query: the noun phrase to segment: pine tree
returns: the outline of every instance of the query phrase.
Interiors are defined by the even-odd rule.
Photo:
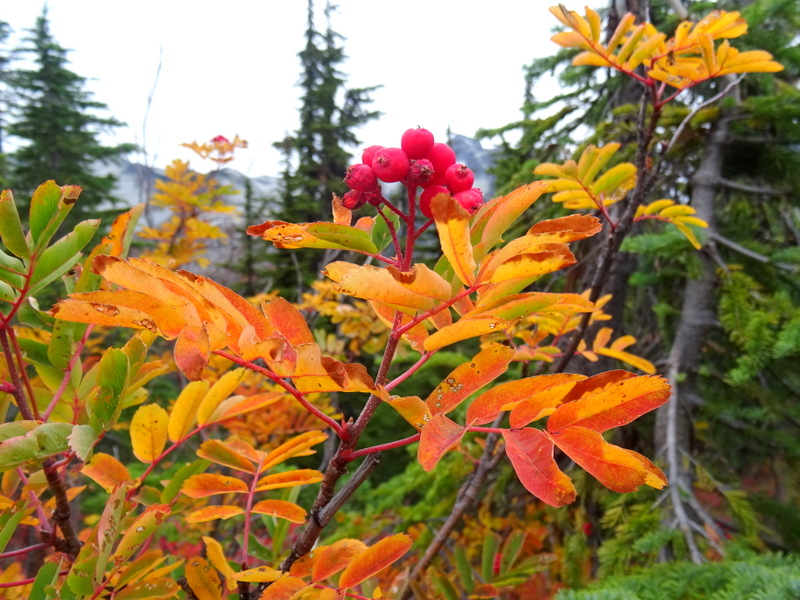
[[[115,201],[111,194],[115,181],[113,176],[99,176],[92,173],[95,162],[116,158],[133,149],[132,145],[105,146],[97,139],[101,131],[123,125],[119,120],[97,116],[97,112],[107,109],[106,105],[93,100],[90,93],[85,90],[86,79],[68,69],[67,51],[52,37],[46,9],[29,32],[21,52],[31,57],[33,68],[26,70],[18,70],[13,73],[13,85],[17,101],[8,133],[22,143],[10,156],[11,186],[20,201],[24,201],[38,185],[47,180],[54,180],[59,184],[74,184],[82,186],[83,190],[80,201],[70,215],[72,223],[82,218],[100,216],[98,211],[109,208]]]
[[[346,88],[345,76],[337,69],[346,57],[341,41],[342,37],[331,29],[331,16],[336,7],[327,1],[325,9],[326,29],[321,33],[316,26],[313,0],[308,0],[308,16],[305,47],[299,54],[303,69],[299,85],[303,90],[299,129],[274,145],[284,153],[286,167],[283,173],[282,210],[278,218],[292,222],[318,221],[328,212],[333,193],[344,194],[343,177],[352,155],[348,150],[359,143],[354,129],[379,116],[380,112],[367,110],[366,105],[371,101],[370,94],[375,88]],[[303,252],[293,253],[294,269],[278,271],[275,282],[278,287],[295,287],[298,283],[298,273],[313,277],[316,272],[316,254]]]
[[[4,51],[0,53],[0,186],[6,188],[8,183],[7,160],[4,150],[9,98],[9,92],[8,87],[10,56],[8,52]],[[0,21],[0,45],[5,44],[9,36],[10,28],[6,22]]]

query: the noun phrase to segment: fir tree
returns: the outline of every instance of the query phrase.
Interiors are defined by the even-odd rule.
[[[98,212],[116,200],[110,195],[115,181],[113,176],[99,176],[92,173],[95,162],[116,158],[133,149],[132,145],[104,146],[97,137],[102,130],[123,125],[115,119],[97,116],[97,112],[106,109],[106,105],[93,100],[90,93],[85,90],[86,79],[69,70],[68,51],[61,47],[51,34],[46,11],[44,11],[27,37],[21,52],[31,57],[32,68],[13,72],[14,93],[17,98],[13,121],[7,132],[21,142],[19,148],[11,154],[11,186],[19,199],[24,202],[38,185],[47,180],[54,180],[59,184],[75,184],[84,187],[80,201],[70,215],[73,223],[81,218],[100,216]]]
[[[303,70],[299,84],[303,91],[299,130],[274,145],[284,153],[286,167],[283,173],[282,210],[278,218],[292,222],[306,222],[319,220],[328,212],[333,193],[344,194],[343,176],[352,156],[348,150],[359,143],[354,129],[379,116],[380,112],[367,110],[366,106],[371,100],[369,96],[376,87],[347,89],[345,77],[337,68],[346,58],[341,42],[343,38],[331,29],[330,17],[336,7],[329,2],[325,6],[326,29],[322,33],[315,25],[313,0],[309,0],[305,48],[299,54]],[[277,273],[275,282],[278,287],[294,286],[298,284],[298,272],[313,277],[316,272],[316,254],[294,253],[294,269]]]

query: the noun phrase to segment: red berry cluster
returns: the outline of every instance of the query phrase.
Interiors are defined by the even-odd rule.
[[[422,128],[408,129],[401,137],[400,147],[369,146],[362,154],[362,163],[352,165],[347,169],[344,180],[350,189],[342,198],[344,206],[350,209],[357,209],[367,203],[378,205],[385,200],[382,196],[379,182],[403,182],[416,199],[417,188],[423,188],[417,202],[421,211],[427,218],[432,218],[430,207],[433,197],[440,193],[449,193],[471,214],[483,204],[482,190],[473,187],[474,173],[465,165],[456,163],[456,154],[449,145],[435,142],[432,132]]]

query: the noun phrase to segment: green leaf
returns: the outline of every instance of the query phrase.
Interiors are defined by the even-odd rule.
[[[444,600],[460,600],[461,596],[458,592],[453,583],[443,574],[434,569],[431,569],[430,573],[436,587]]]
[[[95,585],[99,585],[105,578],[105,573],[109,558],[119,535],[121,522],[130,505],[126,507],[125,497],[127,493],[127,485],[121,484],[116,487],[109,497],[96,528],[97,542],[96,550],[97,560],[94,570],[94,579]],[[91,545],[95,541],[91,540],[87,545]]]
[[[30,252],[27,245],[18,212],[12,194],[10,190],[3,190],[0,194],[0,239],[5,247],[16,256],[21,258],[30,259]]]
[[[73,354],[73,345],[74,335],[77,324],[69,321],[56,320],[52,332],[49,343],[47,347],[47,354],[50,364],[62,370],[68,366]]]
[[[72,430],[72,425],[67,423],[51,423],[39,424],[34,421],[21,421],[13,423],[8,423],[0,426],[0,471],[4,471],[20,466],[28,461],[41,460],[48,457],[68,450],[69,446],[67,438]],[[13,430],[9,425],[17,426],[21,423],[32,424],[31,429],[23,435],[16,435],[12,437],[5,437],[6,432]],[[30,427],[29,424],[22,427]]]
[[[3,551],[20,523],[28,513],[24,508],[24,502],[19,502],[15,507],[14,511],[9,510],[5,510],[0,517],[0,552]]]
[[[513,530],[506,541],[503,548],[501,559],[500,574],[504,574],[511,570],[519,555],[526,537],[524,532],[519,530]]]
[[[392,211],[386,210],[383,214],[387,217],[385,218],[380,215],[376,216],[374,225],[372,229],[371,238],[372,242],[376,247],[378,252],[385,250],[392,241],[391,233],[386,218],[391,222],[395,230],[398,231],[400,226],[400,220],[398,215]]]
[[[183,466],[170,478],[169,482],[165,487],[160,496],[160,502],[166,504],[170,504],[179,493],[183,484],[189,477],[202,473],[211,463],[209,460],[199,459]]]
[[[27,270],[24,264],[19,259],[0,250],[0,281],[4,281],[18,290],[22,289],[24,282],[24,274]]]
[[[109,348],[103,355],[99,362],[97,376],[97,385],[107,389],[116,395],[121,394],[125,388],[128,376],[129,368],[128,358],[125,352],[121,349]]]
[[[454,552],[456,567],[461,581],[468,595],[471,594],[474,588],[474,580],[472,567],[468,558],[465,547],[461,544],[456,544],[454,548]]]
[[[60,562],[47,562],[40,567],[35,578],[31,589],[28,596],[33,600],[48,600],[59,596],[54,596],[55,590],[47,590],[47,588],[55,584],[58,578],[58,573],[62,563]]]
[[[37,261],[31,279],[29,294],[33,294],[54,281],[72,268],[77,263],[81,256],[81,251],[91,240],[100,224],[98,219],[84,221],[76,225],[73,231],[67,234],[45,250]]]
[[[495,554],[496,556],[500,543],[500,539],[498,535],[494,533],[485,537],[482,552],[482,575],[484,582],[490,582],[493,577],[493,569]]]
[[[52,180],[39,186],[31,199],[29,218],[30,231],[34,246],[33,252],[35,253],[47,246],[59,227],[71,210],[81,190],[76,186],[65,186],[65,191]]]
[[[68,437],[69,446],[80,460],[85,462],[88,459],[95,444],[99,439],[99,433],[90,425],[75,425],[71,433]]]
[[[317,238],[323,240],[332,244],[336,247],[347,250],[359,250],[371,253],[377,253],[378,249],[372,240],[370,234],[362,230],[355,227],[338,224],[323,222],[310,224],[307,228],[307,232]]]

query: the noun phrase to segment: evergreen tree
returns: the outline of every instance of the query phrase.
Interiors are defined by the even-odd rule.
[[[107,109],[105,104],[92,100],[90,93],[85,90],[86,79],[68,69],[67,51],[60,46],[51,34],[46,11],[44,11],[27,37],[21,52],[31,57],[32,68],[13,72],[14,93],[17,98],[13,121],[7,131],[22,143],[11,155],[11,186],[20,201],[24,201],[45,180],[54,180],[59,184],[75,184],[83,187],[82,197],[71,214],[71,224],[82,218],[99,216],[98,211],[107,207],[116,200],[110,195],[115,183],[113,176],[98,176],[93,173],[94,163],[119,157],[133,149],[132,145],[105,146],[97,138],[102,130],[123,125],[115,119],[97,116],[97,111]]]
[[[346,57],[341,41],[342,37],[331,29],[331,15],[336,7],[327,1],[325,9],[326,28],[323,33],[316,28],[313,0],[308,0],[308,16],[305,47],[299,54],[303,69],[299,85],[303,90],[299,129],[276,145],[284,154],[286,167],[283,173],[282,210],[278,218],[292,222],[318,221],[327,213],[333,193],[342,194],[346,191],[342,179],[352,156],[348,150],[360,143],[354,131],[357,127],[379,116],[380,112],[367,110],[366,106],[371,100],[369,96],[376,87],[347,89],[345,78],[338,68]],[[293,254],[294,268],[281,270],[276,274],[275,284],[279,287],[295,287],[316,273],[317,253],[297,252]]]
[[[7,118],[9,99],[8,81],[9,75],[10,54],[6,52],[0,52],[0,186],[6,188],[8,184],[7,163],[7,159],[4,150],[5,135],[7,124]],[[6,22],[0,21],[0,45],[5,44],[9,36],[10,28]]]

